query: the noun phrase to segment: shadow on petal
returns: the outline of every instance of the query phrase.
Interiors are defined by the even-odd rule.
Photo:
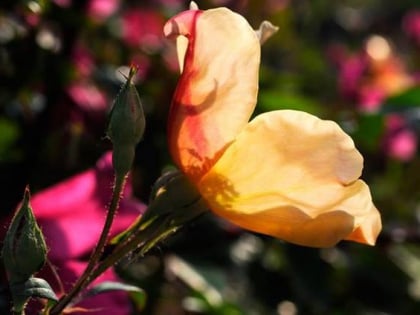
[[[227,220],[245,229],[267,235],[273,236],[288,242],[305,246],[318,247],[330,247],[349,236],[355,228],[355,220],[353,216],[342,210],[333,210],[322,213],[314,217],[308,215],[300,209],[292,205],[270,207],[271,201],[267,203],[265,210],[249,209],[246,208],[247,200],[256,198],[259,196],[247,196],[241,195],[236,191],[233,183],[222,175],[214,176],[203,185],[200,190],[204,198],[213,212]],[[239,207],[242,211],[237,211]],[[263,203],[261,208],[264,208]]]

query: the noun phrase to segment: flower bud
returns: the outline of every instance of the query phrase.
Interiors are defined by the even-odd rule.
[[[132,66],[126,82],[122,87],[115,100],[110,114],[107,135],[113,143],[114,151],[113,160],[114,168],[117,174],[124,175],[130,170],[134,157],[134,150],[136,145],[142,138],[145,128],[145,118],[140,98],[132,80],[137,70]]]
[[[178,171],[172,171],[164,174],[157,180],[153,187],[147,211],[143,214],[127,229],[112,239],[111,244],[114,245],[124,241],[139,230],[144,230],[148,228],[153,231],[152,235],[156,236],[156,230],[164,231],[164,233],[173,228],[177,229],[182,226],[193,220],[208,210],[208,207],[195,187],[189,181],[185,175]],[[164,227],[160,224],[164,221]],[[159,226],[154,225],[155,223]]]
[[[142,221],[144,222],[153,217],[163,215],[170,215],[174,221],[179,223],[189,221],[207,211],[208,207],[195,187],[184,174],[178,171],[173,171],[164,174],[157,180],[152,190],[151,197],[148,210],[143,215]]]
[[[47,247],[41,230],[36,222],[33,212],[29,203],[30,195],[29,189],[26,188],[22,204],[15,214],[10,225],[5,237],[2,252],[3,261],[9,278],[10,283],[13,283],[25,281],[42,268],[46,260]]]

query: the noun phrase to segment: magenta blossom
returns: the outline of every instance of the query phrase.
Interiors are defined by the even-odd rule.
[[[66,8],[70,7],[72,4],[72,0],[53,0],[53,2],[57,5],[61,7]]]
[[[417,137],[416,133],[408,128],[404,119],[398,115],[394,114],[387,116],[385,127],[386,127],[385,146],[385,151],[387,155],[394,159],[401,161],[408,161],[412,159],[415,155],[417,151]]]
[[[94,20],[100,22],[102,22],[108,18],[117,11],[118,7],[120,3],[120,0],[90,0],[87,7],[87,12],[88,16],[92,18]]]
[[[353,98],[356,97],[357,99],[363,75],[367,68],[367,60],[363,54],[359,54],[351,56],[341,61],[340,67],[341,67],[338,80],[339,80],[339,87],[341,92],[344,96]]]
[[[402,24],[403,29],[408,36],[414,40],[416,44],[420,45],[420,10],[414,10],[410,12],[403,18],[403,26]]]
[[[67,92],[70,97],[83,111],[90,112],[106,112],[109,103],[106,94],[101,90],[93,83],[87,80],[75,82],[67,87]]]
[[[71,56],[71,60],[74,67],[76,71],[76,73],[82,77],[86,77],[91,76],[96,66],[94,58],[91,52],[84,43],[78,42],[73,49]]]
[[[330,52],[330,56],[338,67],[339,72],[338,77],[339,90],[344,97],[352,101],[356,102],[361,111],[371,113],[376,112],[380,109],[383,102],[387,97],[400,93],[414,85],[415,81],[413,75],[408,72],[402,59],[397,53],[392,50],[391,43],[382,36],[374,35],[367,39],[364,50],[350,55],[343,47],[331,47]]]
[[[111,158],[111,153],[106,153],[98,162],[95,168],[86,171],[67,180],[38,193],[33,196],[31,202],[36,218],[43,231],[49,249],[48,258],[56,268],[64,289],[68,291],[87,265],[87,261],[98,239],[102,229],[106,213],[106,209],[111,198],[112,190],[113,172]],[[81,308],[80,314],[85,314],[82,309],[88,309],[90,314],[110,314],[121,315],[130,314],[130,304],[126,295],[121,292],[113,292],[96,296],[85,300],[74,306]],[[125,189],[111,232],[112,236],[126,228],[145,210],[145,206],[131,196],[130,182]],[[59,296],[61,293],[57,281],[51,275],[51,271],[45,266],[44,274]],[[96,284],[105,281],[116,281],[117,277],[113,270],[109,270],[93,283]]]
[[[122,37],[125,43],[134,47],[139,47],[147,51],[156,51],[162,47],[162,32],[164,21],[162,17],[154,11],[135,8],[127,11],[122,16]]]

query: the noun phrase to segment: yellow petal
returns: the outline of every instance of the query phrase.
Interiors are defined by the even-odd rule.
[[[372,202],[369,189],[363,181],[359,180],[363,164],[363,160],[350,137],[344,133],[336,123],[322,120],[303,112],[285,110],[267,113],[259,116],[248,124],[213,167],[198,184],[200,191],[214,212],[238,225],[250,230],[274,236],[290,242],[308,246],[322,247],[331,246],[345,238],[364,243],[373,244],[380,230],[380,217]]]
[[[185,53],[184,61],[180,66],[183,71],[174,96],[170,112],[168,129],[171,154],[178,165],[189,177],[196,181],[214,164],[228,144],[236,137],[239,132],[247,123],[255,107],[258,87],[258,78],[260,55],[260,48],[259,41],[254,31],[243,17],[225,8],[220,8],[206,11],[192,10],[184,12],[168,21],[164,29],[165,35],[169,37],[185,36],[188,40],[188,46],[185,50],[185,40],[178,41],[178,51],[181,56]]]

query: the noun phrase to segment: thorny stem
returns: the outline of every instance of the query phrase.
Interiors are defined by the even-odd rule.
[[[47,258],[46,263],[50,271],[52,272],[54,279],[56,282],[59,288],[59,292],[60,294],[64,294],[65,292],[65,290],[62,282],[57,272],[57,270],[54,265],[53,265],[49,259],[48,260]]]
[[[50,311],[51,315],[60,314],[65,307],[72,301],[74,297],[90,283],[95,277],[92,277],[92,272],[95,268],[101,256],[107,241],[110,230],[119,202],[122,191],[126,180],[126,176],[121,176],[117,174],[115,178],[115,181],[112,198],[107,214],[103,229],[96,247],[83,274],[77,281],[72,288],[69,293],[63,296],[58,303],[54,305]]]
[[[150,223],[145,223],[144,228],[139,227],[127,240],[118,244],[111,254],[98,264],[97,268],[92,273],[92,279],[96,278],[104,272],[108,268],[115,264],[128,254],[138,249],[136,253],[140,257],[144,255],[158,243],[177,231],[186,222],[196,218],[203,213],[202,208],[202,200],[201,197],[195,201],[194,206],[190,206],[189,210],[194,215],[182,218],[181,220],[177,220],[171,215],[166,215],[151,219]],[[150,211],[150,208],[145,212]]]
[[[94,279],[103,273],[107,269],[115,264],[131,252],[139,248],[137,255],[142,256],[146,254],[154,245],[168,236],[178,230],[179,226],[168,227],[167,217],[165,220],[157,220],[143,230],[139,230],[131,237],[127,241],[120,244],[115,248],[111,255],[110,255],[98,264],[97,268],[92,273],[92,279]],[[151,230],[153,234],[149,234]],[[157,223],[157,226],[154,224]]]

